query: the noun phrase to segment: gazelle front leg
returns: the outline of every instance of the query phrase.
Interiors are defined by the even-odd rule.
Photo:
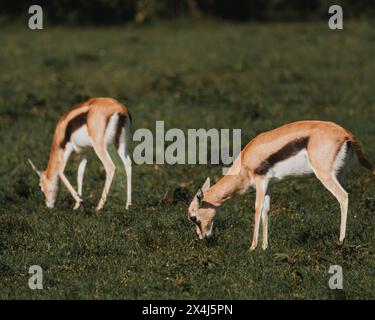
[[[67,188],[76,202],[81,203],[82,201],[78,194],[74,189],[62,171],[61,173],[60,171],[59,176],[63,183]]]
[[[87,157],[85,156],[83,156],[78,168],[77,179],[78,193],[79,197],[82,197],[82,190],[83,182],[83,178],[87,163]],[[81,202],[76,202],[75,207],[74,205],[74,210],[78,209],[80,206]]]
[[[267,193],[265,197],[262,213],[262,225],[263,229],[262,236],[263,237],[262,242],[262,249],[265,250],[268,248],[268,213],[270,209],[270,196],[268,192]]]
[[[82,200],[78,194],[68,180],[65,175],[64,172],[66,165],[72,151],[73,150],[67,150],[65,153],[64,157],[64,161],[62,163],[59,174],[58,174],[61,180],[71,194],[74,199],[77,202],[75,203],[80,203],[83,201]]]
[[[259,233],[260,218],[261,212],[262,214],[266,194],[268,183],[268,181],[264,178],[259,178],[256,182],[256,199],[255,208],[254,227],[253,238],[250,250],[254,250],[257,246]]]

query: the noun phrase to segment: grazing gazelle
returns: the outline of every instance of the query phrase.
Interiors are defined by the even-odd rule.
[[[254,250],[257,245],[260,220],[262,216],[263,232],[263,249],[267,249],[268,243],[267,228],[268,220],[267,215],[270,208],[270,194],[268,188],[270,182],[284,179],[289,177],[306,175],[314,173],[321,182],[338,200],[341,210],[341,220],[339,241],[343,242],[345,237],[348,206],[348,194],[342,187],[345,166],[354,151],[361,165],[370,170],[375,176],[375,168],[366,160],[358,143],[353,134],[333,122],[316,121],[301,121],[288,124],[270,131],[260,134],[248,143],[234,163],[227,175],[210,188],[210,181],[208,177],[201,190],[200,188],[189,206],[188,217],[196,225],[196,231],[200,239],[209,238],[212,234],[213,221],[217,207],[235,195],[244,193],[250,187],[254,187],[256,191],[254,230],[252,242],[250,249]]]
[[[50,208],[54,207],[58,191],[58,187],[60,179],[67,188],[76,202],[74,209],[78,208],[81,202],[83,177],[87,162],[86,152],[92,147],[102,163],[106,172],[106,178],[104,188],[99,203],[96,208],[97,211],[103,208],[115,171],[115,166],[107,150],[109,144],[114,143],[117,149],[119,155],[124,165],[127,178],[127,195],[126,210],[131,203],[131,161],[127,151],[127,144],[126,139],[129,132],[131,119],[130,114],[125,106],[114,99],[108,98],[93,98],[73,106],[70,110],[61,117],[56,126],[53,140],[50,152],[47,169],[43,172],[36,169],[35,165],[29,160],[32,167],[40,178],[39,186],[44,194],[46,206]],[[71,154],[73,153],[82,154],[82,159],[79,165],[77,178],[78,192],[76,192],[64,174],[64,170]]]

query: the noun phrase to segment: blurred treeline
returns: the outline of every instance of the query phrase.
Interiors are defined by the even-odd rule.
[[[25,0],[7,1],[1,0],[0,7],[0,20],[7,21],[26,18],[29,6],[33,4],[41,5],[44,11],[45,20],[49,23],[62,24],[76,24],[80,25],[91,24],[119,24],[132,21],[140,23],[160,19],[172,19],[180,17],[191,17],[197,19],[202,19],[208,17],[238,21],[295,21],[325,19],[328,17],[328,8],[335,3],[343,7],[345,18],[362,17],[375,17],[375,0],[38,0]]]

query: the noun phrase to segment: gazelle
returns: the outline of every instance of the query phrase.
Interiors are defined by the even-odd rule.
[[[362,150],[353,134],[333,122],[315,121],[301,121],[288,124],[267,132],[260,134],[248,143],[225,176],[210,188],[210,179],[208,177],[202,188],[198,190],[191,203],[188,210],[188,217],[195,224],[197,233],[200,239],[208,238],[212,235],[213,221],[217,208],[224,202],[236,195],[243,193],[253,186],[256,191],[254,229],[252,243],[250,249],[253,250],[257,247],[260,218],[262,218],[263,232],[262,248],[265,250],[268,246],[268,213],[270,209],[270,194],[268,186],[272,182],[292,177],[314,174],[321,182],[336,198],[340,204],[341,218],[339,242],[343,242],[345,237],[348,206],[348,194],[343,187],[345,166],[353,153],[355,153],[360,164],[371,171],[375,176],[375,169],[364,156]]]
[[[107,148],[110,143],[114,143],[117,149],[119,155],[124,165],[127,178],[127,195],[126,210],[131,204],[131,178],[132,172],[131,161],[127,151],[127,144],[126,139],[129,132],[131,119],[130,114],[125,106],[114,99],[108,98],[93,98],[73,106],[70,110],[61,117],[56,126],[46,171],[39,171],[29,159],[29,163],[40,178],[39,186],[44,194],[46,206],[50,208],[54,207],[55,202],[58,192],[59,180],[65,185],[76,202],[74,208],[78,209],[82,201],[82,186],[84,173],[87,162],[86,152],[92,147],[102,163],[106,172],[106,176],[104,188],[96,210],[102,209],[104,205],[115,171],[115,166],[108,152]],[[82,159],[78,168],[77,180],[78,188],[78,193],[73,187],[64,174],[64,170],[69,159],[72,153],[82,154]]]

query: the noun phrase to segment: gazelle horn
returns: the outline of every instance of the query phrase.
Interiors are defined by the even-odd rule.
[[[28,159],[28,161],[30,164],[33,170],[37,173],[39,177],[41,177],[42,173],[41,171],[36,168],[36,167],[30,159]]]

